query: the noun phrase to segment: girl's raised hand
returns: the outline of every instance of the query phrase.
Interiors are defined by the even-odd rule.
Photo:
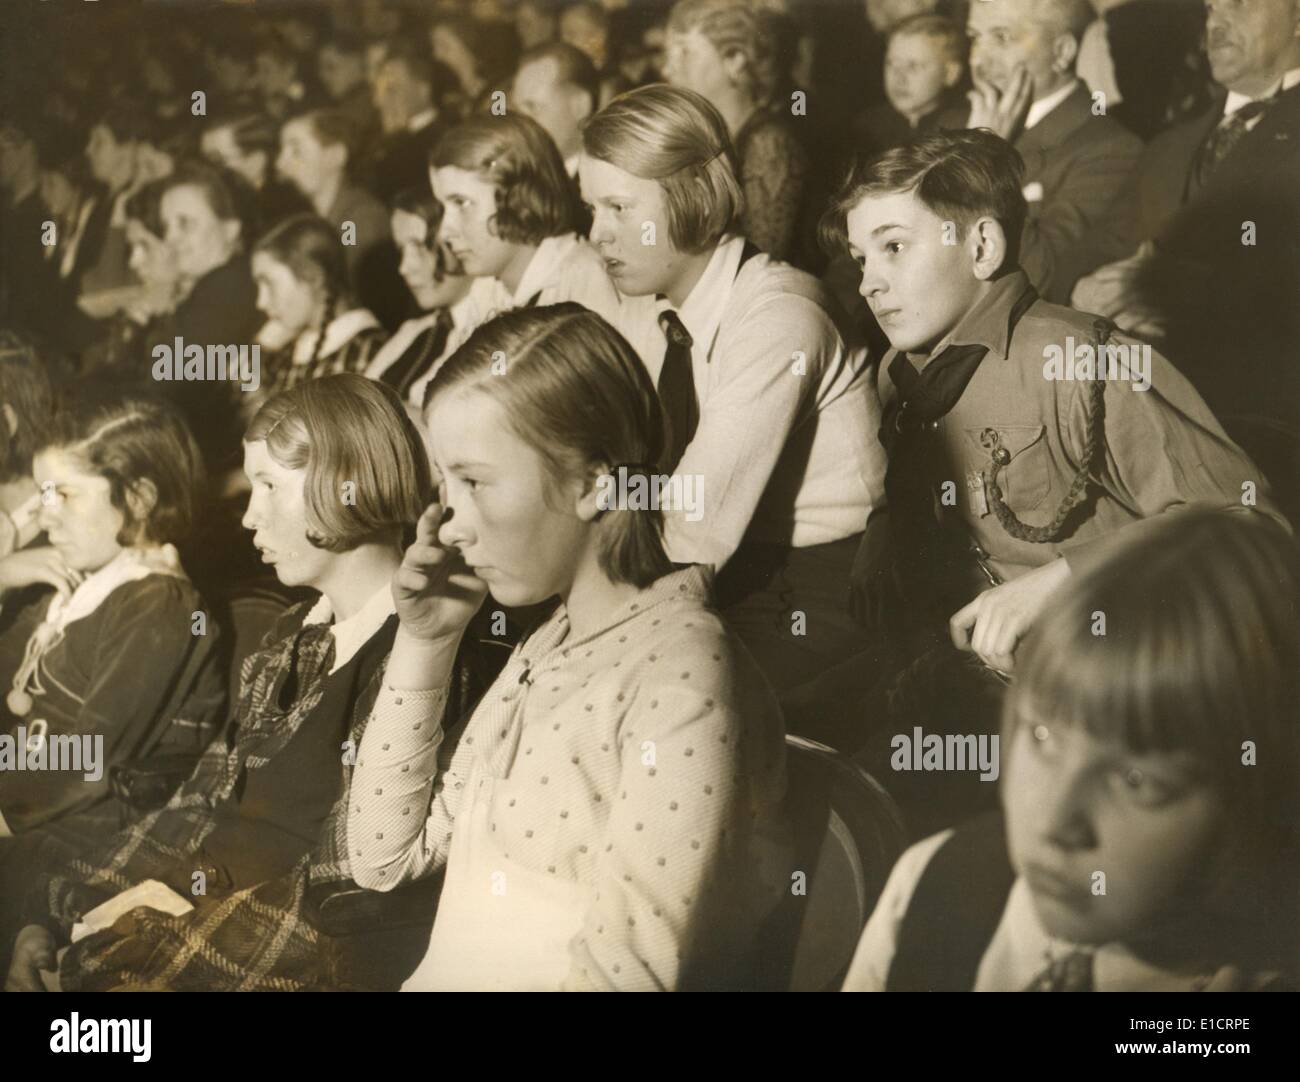
[[[406,550],[402,563],[393,578],[393,595],[402,630],[407,636],[428,641],[458,638],[479,608],[488,593],[487,585],[469,571],[457,549],[444,546],[438,539],[438,530],[450,510],[435,502],[428,506],[417,523],[415,540]]]
[[[70,595],[84,577],[81,573],[67,567],[55,549],[49,545],[16,551],[0,560],[0,593],[39,583],[45,583],[52,586],[64,596]]]

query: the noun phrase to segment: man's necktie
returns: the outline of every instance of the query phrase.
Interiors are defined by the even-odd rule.
[[[695,433],[699,419],[699,409],[696,395],[691,353],[693,340],[675,311],[670,309],[661,313],[658,318],[667,342],[667,346],[657,385],[658,394],[669,424],[669,432],[661,467],[670,473],[674,470]]]
[[[1093,979],[1093,952],[1079,950],[1051,961],[1049,965],[1024,988],[1025,992],[1089,992],[1094,990]]]
[[[1198,153],[1194,172],[1195,180],[1198,189],[1204,186],[1218,167],[1249,132],[1248,123],[1264,114],[1276,98],[1276,94],[1273,98],[1248,103],[1223,120],[1208,137]]]

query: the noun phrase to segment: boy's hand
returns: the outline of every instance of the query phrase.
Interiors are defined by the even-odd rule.
[[[11,962],[4,988],[5,992],[44,992],[45,988],[40,975],[41,971],[52,971],[56,968],[54,939],[47,929],[38,925],[29,925],[20,931],[15,940]]]
[[[1008,142],[1013,142],[1020,132],[1032,101],[1032,79],[1023,65],[1016,65],[1010,84],[1004,92],[999,92],[996,86],[978,79],[974,81],[975,89],[967,93],[971,104],[971,114],[967,126],[972,129],[987,128]]]
[[[975,652],[985,664],[998,671],[1009,674],[1014,668],[1014,651],[1056,589],[1067,579],[1071,571],[1065,559],[1058,560],[984,592],[951,617],[950,626],[952,641],[958,649]]]
[[[438,539],[438,531],[446,513],[440,503],[435,502],[427,508],[417,523],[415,540],[406,551],[401,565],[394,576],[392,587],[395,604],[401,623],[401,631],[408,637],[424,641],[458,639],[488,594],[487,585],[468,570],[458,550],[442,545]]]

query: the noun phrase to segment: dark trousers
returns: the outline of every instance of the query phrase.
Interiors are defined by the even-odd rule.
[[[826,707],[825,716],[835,718],[835,725],[825,726],[819,702],[822,675],[848,663],[860,668],[878,649],[873,638],[848,613],[849,573],[861,539],[860,534],[839,541],[801,548],[743,543],[716,578],[717,605],[726,623],[744,643],[783,702],[806,703],[806,707],[787,715],[787,730],[849,751],[856,736],[852,722],[841,732],[844,712]],[[833,683],[827,690],[839,690]]]

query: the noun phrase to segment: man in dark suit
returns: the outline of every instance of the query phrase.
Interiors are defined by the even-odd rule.
[[[1096,103],[1074,72],[1080,38],[1094,16],[1088,0],[985,0],[971,6],[968,24],[973,82],[969,128],[987,128],[1013,144],[1026,163],[1024,193],[1030,209],[1021,244],[1021,265],[1045,299],[1066,304],[1076,279],[1089,268],[1077,259],[1078,244],[1098,223],[1129,177],[1142,148],[1139,139],[1104,113],[1104,103]]]
[[[1291,431],[1290,469],[1297,468],[1295,447],[1300,447],[1300,366],[1295,362],[1300,335],[1300,0],[1259,0],[1247,6],[1208,0],[1207,39],[1211,66],[1220,90],[1207,112],[1158,136],[1146,149],[1134,175],[1092,243],[1100,262],[1114,260],[1077,284],[1074,306],[1108,315],[1126,329],[1154,339],[1195,384],[1230,432],[1262,460],[1271,457],[1262,430]]]
[[[428,154],[446,128],[435,105],[433,62],[417,43],[401,41],[390,45],[377,72],[374,95],[384,133],[371,154],[366,186],[388,205],[397,192],[411,188],[428,188]]]

